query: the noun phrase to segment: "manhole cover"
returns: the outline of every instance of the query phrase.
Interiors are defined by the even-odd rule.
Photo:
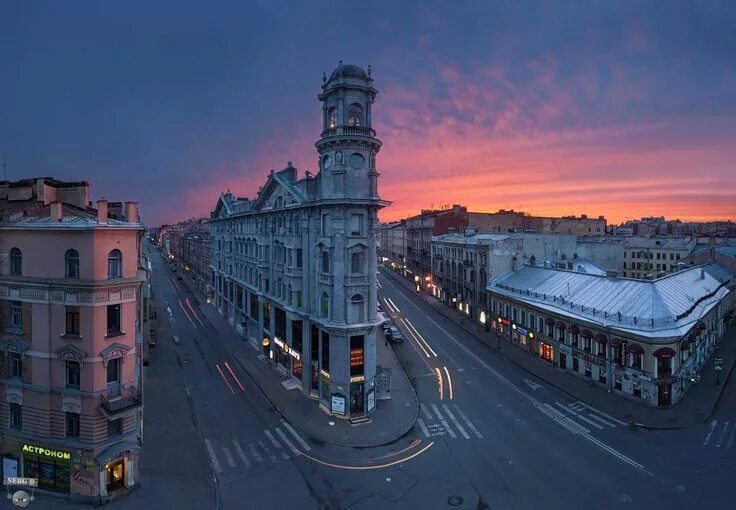
[[[452,496],[448,498],[448,504],[451,506],[460,506],[463,502],[463,498],[459,496]]]

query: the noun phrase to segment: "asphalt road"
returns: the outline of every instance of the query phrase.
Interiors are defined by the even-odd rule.
[[[404,332],[405,342],[394,347],[418,393],[421,404],[420,419],[412,431],[394,444],[374,449],[340,448],[311,442],[287,425],[257,388],[247,370],[231,355],[246,344],[210,325],[193,293],[171,273],[165,261],[154,253],[152,283],[156,297],[168,305],[159,311],[171,329],[152,350],[147,383],[157,380],[171,390],[171,400],[189,404],[172,406],[145,404],[146,423],[169,423],[173,434],[180,427],[197,430],[178,458],[147,437],[144,446],[148,475],[136,493],[110,506],[117,508],[161,508],[161,493],[178,492],[172,506],[183,508],[354,509],[409,509],[644,508],[649,509],[730,508],[729,482],[735,472],[736,436],[736,391],[728,387],[712,422],[687,430],[657,432],[632,429],[567,397],[494,353],[430,307],[389,276],[379,277],[380,304]],[[186,476],[177,474],[171,462],[194,463],[201,469]],[[69,508],[60,502],[49,506],[37,499],[36,508]],[[203,482],[214,476],[216,484],[208,490]],[[253,363],[259,362],[253,349]]]

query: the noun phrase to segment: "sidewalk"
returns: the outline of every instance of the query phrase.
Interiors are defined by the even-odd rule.
[[[542,379],[552,386],[573,398],[592,406],[634,426],[653,429],[676,429],[707,421],[713,413],[736,362],[736,326],[730,326],[721,342],[719,349],[709,360],[703,368],[701,381],[687,391],[681,401],[674,407],[665,409],[651,408],[629,399],[610,393],[598,386],[589,386],[586,381],[564,370],[555,367],[538,357],[531,355],[502,338],[499,344],[497,334],[485,331],[483,326],[461,315],[426,292],[422,290],[417,296],[439,313],[476,338],[485,346],[524,370]],[[414,284],[389,269],[384,268],[398,283],[415,294]],[[723,357],[723,370],[720,377],[720,385],[716,385],[716,376],[713,366],[715,355]]]
[[[374,447],[392,443],[406,434],[413,426],[418,416],[419,409],[417,396],[391,346],[385,346],[382,330],[376,336],[376,355],[377,365],[391,370],[391,399],[377,401],[375,410],[371,413],[369,422],[356,425],[352,425],[346,420],[330,416],[320,409],[317,402],[304,395],[299,389],[288,390],[280,383],[289,378],[273,366],[270,360],[259,358],[259,351],[237,333],[232,325],[211,305],[207,304],[206,300],[187,277],[186,286],[199,303],[202,312],[214,331],[222,338],[232,354],[251,379],[278,412],[293,426],[316,442],[348,447]]]

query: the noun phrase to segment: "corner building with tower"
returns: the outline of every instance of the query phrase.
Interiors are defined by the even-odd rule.
[[[229,192],[221,195],[212,216],[212,269],[213,303],[219,311],[271,363],[288,377],[283,384],[285,388],[299,388],[307,396],[317,401],[325,412],[340,418],[359,419],[374,411],[376,403],[376,332],[381,321],[377,314],[376,278],[377,272],[375,236],[378,209],[389,204],[378,197],[376,157],[381,145],[372,126],[372,106],[378,91],[374,88],[370,70],[341,63],[330,76],[323,76],[322,92],[318,95],[323,111],[322,133],[316,143],[319,171],[315,176],[307,172],[300,179],[291,163],[281,171],[272,171],[254,199],[237,198]]]

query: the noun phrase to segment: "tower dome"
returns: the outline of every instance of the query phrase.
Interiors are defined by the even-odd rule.
[[[332,72],[327,82],[328,83],[332,81],[341,77],[352,77],[359,78],[367,80],[370,79],[370,73],[366,71],[359,66],[350,64],[342,64],[342,60],[336,69]]]

